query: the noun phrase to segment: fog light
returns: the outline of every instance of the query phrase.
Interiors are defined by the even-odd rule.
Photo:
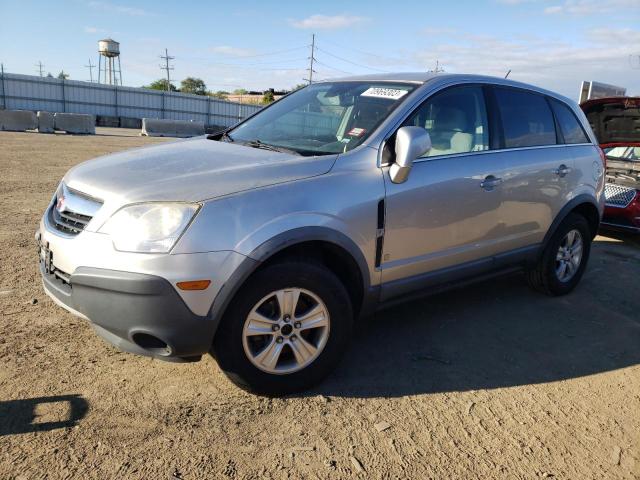
[[[177,283],[177,287],[182,290],[191,290],[189,291],[198,290],[205,290],[211,284],[211,280],[196,280],[194,281],[186,281]]]

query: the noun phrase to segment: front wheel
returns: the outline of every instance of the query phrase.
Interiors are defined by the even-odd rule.
[[[289,262],[269,266],[253,275],[241,289],[230,305],[217,332],[213,345],[214,355],[225,374],[237,385],[246,390],[267,395],[280,395],[304,390],[318,383],[332,371],[346,348],[352,327],[353,317],[350,299],[342,283],[330,270],[319,264],[296,262]]]
[[[562,222],[549,241],[535,267],[527,272],[528,283],[536,290],[551,296],[565,295],[571,292],[579,282],[585,270],[590,253],[592,237],[588,222],[583,216],[576,213],[570,213]]]

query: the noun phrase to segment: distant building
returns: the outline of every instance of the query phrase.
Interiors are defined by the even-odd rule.
[[[581,86],[579,103],[582,103],[588,100],[613,97],[622,97],[626,96],[626,88],[593,81],[583,81]]]
[[[272,88],[262,92],[256,91],[251,91],[241,95],[239,94],[227,94],[227,101],[249,104],[261,104],[264,94],[270,91],[273,93],[275,101],[279,99],[291,92],[285,91],[276,91]]]

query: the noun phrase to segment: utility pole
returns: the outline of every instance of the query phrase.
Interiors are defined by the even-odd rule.
[[[310,57],[309,76],[308,81],[310,85],[313,81],[313,77],[314,69],[313,69],[315,58],[315,34],[312,34],[311,54]]]
[[[428,73],[436,73],[434,74],[443,73],[444,71],[444,69],[440,67],[439,62],[439,60],[436,60],[436,64],[435,69],[429,70],[428,69]]]
[[[92,69],[96,67],[94,66],[96,65],[92,64],[90,57],[89,60],[89,64],[84,66],[89,69],[90,73],[90,82],[93,83]]]
[[[165,65],[160,65],[160,68],[167,71],[166,72],[167,80],[166,91],[170,91],[171,80],[170,77],[170,70],[172,70],[175,68],[169,65],[169,61],[175,59],[175,57],[171,56],[168,55],[168,51],[165,47],[165,54],[163,57],[162,55],[159,57],[165,61]]]
[[[3,98],[2,108],[5,109],[7,108],[6,96],[5,87],[4,66],[3,63],[0,63],[0,85],[2,88],[2,100]]]
[[[43,77],[43,70],[44,66],[40,60],[36,65],[37,68],[38,66],[39,76],[42,77]]]

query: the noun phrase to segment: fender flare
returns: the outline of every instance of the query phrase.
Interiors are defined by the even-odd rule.
[[[244,283],[255,271],[259,266],[274,255],[291,246],[310,241],[322,241],[333,244],[342,248],[351,255],[359,268],[363,284],[363,292],[367,292],[370,287],[370,278],[368,266],[364,255],[356,243],[343,233],[327,227],[315,226],[297,228],[283,232],[266,241],[252,251],[238,267],[224,285],[214,300],[210,310],[209,317],[213,324],[214,335],[229,304]]]
[[[560,211],[556,216],[544,237],[539,255],[541,255],[550,240],[563,220],[578,206],[584,204],[591,204],[599,213],[598,225],[599,224],[602,216],[602,211],[595,199],[590,194],[580,194],[568,202]]]

